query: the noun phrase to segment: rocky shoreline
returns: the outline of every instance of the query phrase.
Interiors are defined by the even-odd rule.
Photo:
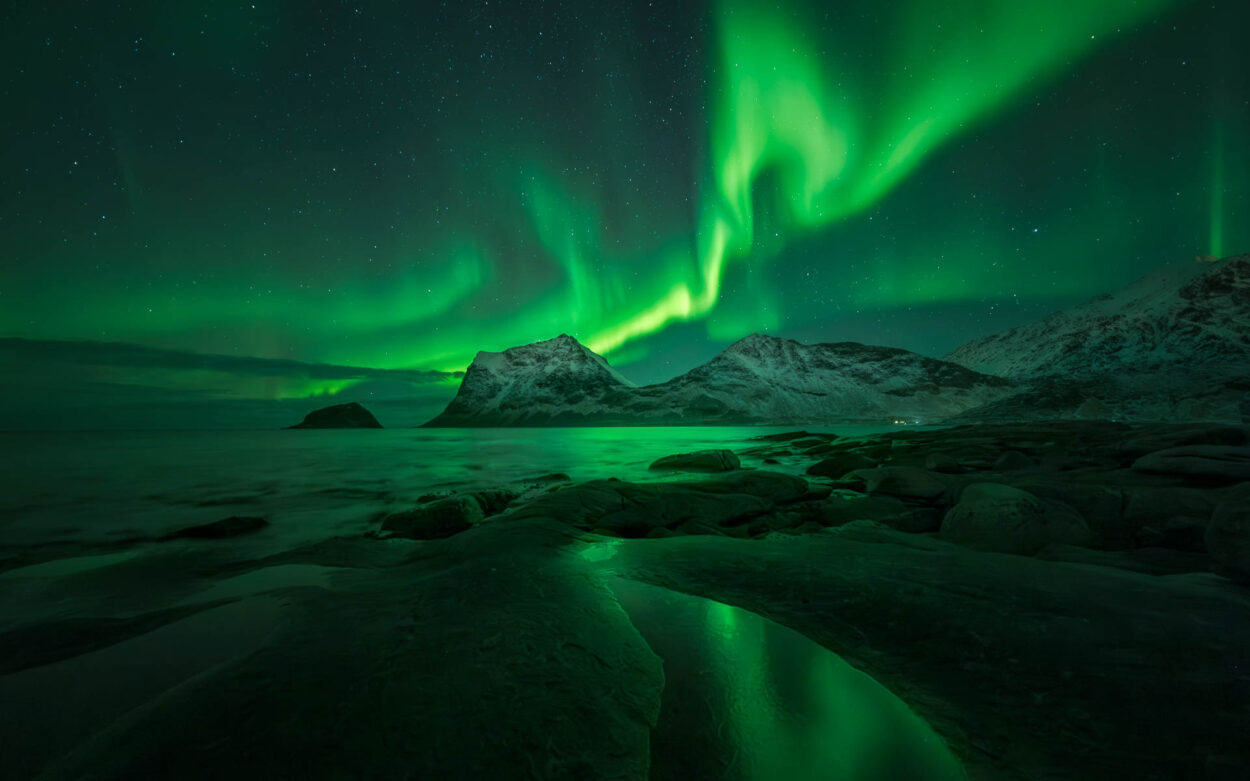
[[[72,680],[76,664],[170,632],[178,645],[203,640],[183,676],[151,672],[157,692],[116,717],[71,720],[50,737],[40,721],[0,708],[5,727],[24,739],[12,761],[22,776],[122,778],[156,772],[185,778],[245,773],[322,777],[421,774],[431,777],[517,777],[678,778],[691,760],[729,774],[715,739],[682,761],[673,738],[672,692],[683,691],[677,659],[665,659],[651,622],[623,595],[647,588],[746,611],[822,645],[896,694],[935,730],[971,778],[1244,778],[1250,771],[1250,587],[1250,429],[1234,426],[1058,422],[895,431],[851,440],[821,431],[763,436],[730,451],[676,454],[655,464],[655,481],[575,481],[562,474],[423,497],[415,506],[379,518],[374,533],[333,538],[249,562],[232,557],[222,539],[149,561],[93,612],[0,633],[0,694],[19,704],[55,680]],[[145,579],[227,582],[211,600],[158,609],[140,593]]]

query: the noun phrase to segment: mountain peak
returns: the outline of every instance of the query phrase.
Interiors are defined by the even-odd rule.
[[[525,425],[537,421],[550,426],[553,421],[576,424],[585,415],[584,411],[612,400],[633,388],[634,384],[622,376],[601,357],[568,334],[561,334],[553,338],[510,348],[500,352],[479,351],[466,372],[456,396],[442,414],[425,425],[443,426],[484,425]]]
[[[775,351],[788,344],[798,344],[792,340],[761,333],[752,333],[731,344],[724,352],[731,354],[756,354],[762,351]]]

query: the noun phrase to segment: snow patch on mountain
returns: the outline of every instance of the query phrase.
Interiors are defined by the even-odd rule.
[[[1244,374],[1250,360],[1250,254],[1210,264],[1188,264],[1163,268],[1146,276],[1118,292],[1054,314],[1041,321],[967,343],[946,356],[947,360],[978,371],[1016,379],[1050,376],[1090,377],[1110,372],[1173,372],[1241,370]]]
[[[1034,323],[970,342],[947,355],[945,359],[975,370],[1012,378],[1028,386],[1019,399],[999,401],[996,408],[1045,416],[1063,415],[1071,410],[1051,409],[1029,395],[1051,399],[1094,398],[1111,406],[1115,417],[1130,419],[1240,419],[1237,405],[1250,386],[1250,254],[1215,262],[1174,265],[1153,272],[1115,293],[1097,298]]]

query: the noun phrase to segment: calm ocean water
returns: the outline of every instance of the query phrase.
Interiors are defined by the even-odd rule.
[[[378,514],[407,507],[422,495],[456,488],[512,482],[560,471],[579,481],[610,476],[630,480],[656,479],[646,468],[659,456],[696,449],[724,447],[740,451],[753,445],[749,438],[794,427],[614,427],[610,428],[75,432],[0,432],[0,470],[7,488],[0,493],[0,545],[17,546],[66,541],[101,544],[157,534],[234,515],[262,515],[273,525],[255,540],[277,548],[339,534],[356,534],[376,527]],[[889,430],[891,426],[844,426],[827,429],[848,437]],[[769,467],[798,471],[806,461]],[[759,460],[744,456],[744,466],[761,466]]]

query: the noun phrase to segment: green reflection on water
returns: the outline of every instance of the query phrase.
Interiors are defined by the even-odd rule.
[[[660,721],[653,732],[652,779],[712,777],[750,781],[841,779],[866,781],[967,778],[962,766],[928,725],[893,694],[831,652],[802,635],[751,612],[722,603],[625,580],[614,580],[611,585],[637,628],[664,663],[666,680]]]

